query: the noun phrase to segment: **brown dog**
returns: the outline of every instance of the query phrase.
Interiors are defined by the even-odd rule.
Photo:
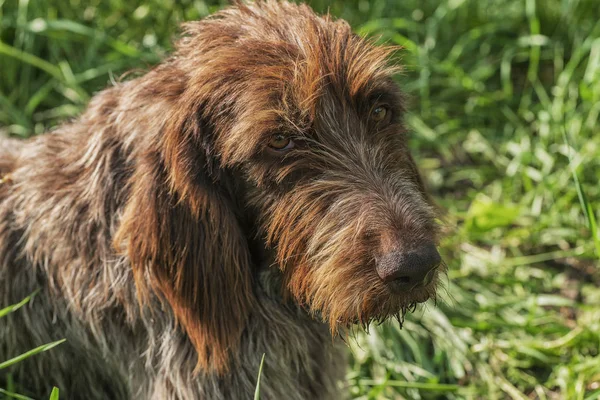
[[[173,56],[142,77],[105,90],[94,97],[87,111],[77,120],[27,142],[0,140],[0,307],[16,302],[37,289],[42,289],[27,307],[7,318],[9,328],[0,330],[0,361],[46,342],[66,337],[68,342],[11,370],[26,394],[44,396],[57,384],[68,399],[249,399],[253,394],[260,357],[267,353],[261,389],[263,399],[340,398],[336,382],[343,376],[344,360],[334,335],[357,323],[363,326],[395,316],[401,321],[406,311],[434,295],[442,263],[436,249],[437,231],[434,212],[407,146],[401,95],[391,77],[390,48],[379,47],[353,33],[345,22],[315,15],[307,6],[263,0],[251,5],[238,4],[202,21],[186,24]]]

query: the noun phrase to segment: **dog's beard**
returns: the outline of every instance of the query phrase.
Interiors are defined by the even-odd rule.
[[[365,298],[361,301],[362,306],[358,311],[353,307],[348,307],[345,312],[338,316],[334,324],[331,320],[332,316],[328,317],[321,312],[321,316],[327,319],[332,331],[344,331],[351,330],[357,327],[367,330],[371,324],[375,324],[379,325],[388,320],[396,320],[402,328],[406,314],[415,312],[419,304],[423,303],[431,299],[436,299],[437,277],[427,286],[402,294],[398,294],[387,291],[371,298]]]
[[[402,293],[393,292],[381,280],[375,271],[373,263],[360,259],[351,260],[346,256],[338,256],[334,253],[324,258],[317,257],[316,264],[293,264],[285,266],[283,282],[294,298],[314,316],[321,319],[329,325],[332,332],[339,333],[360,327],[366,330],[373,323],[379,324],[389,319],[396,319],[401,326],[407,313],[414,312],[419,304],[436,297],[436,290],[441,272],[437,271],[428,285]],[[350,244],[340,254],[361,253],[359,247]]]
[[[439,271],[426,286],[404,292],[396,292],[383,282],[376,270],[375,250],[381,246],[379,233],[384,226],[393,229],[384,208],[374,204],[370,193],[349,189],[343,180],[323,180],[297,188],[262,208],[262,225],[267,237],[267,245],[277,250],[275,262],[283,270],[283,286],[299,304],[305,308],[314,316],[328,323],[334,333],[358,326],[366,328],[372,323],[380,323],[394,317],[401,323],[408,312],[414,311],[417,305],[435,296]],[[404,194],[396,199],[409,205],[402,210],[411,210],[416,207],[411,196]],[[411,216],[418,215],[417,221],[429,219],[428,209],[417,209]]]
[[[345,318],[337,318],[335,329],[340,330],[350,330],[359,327],[367,331],[371,324],[379,325],[388,320],[396,320],[399,324],[402,327],[407,314],[415,312],[419,305],[431,299],[436,300],[436,293],[438,276],[436,275],[431,283],[426,286],[416,290],[400,295],[392,293],[388,293],[376,298],[365,300],[363,309],[356,315],[349,315]],[[352,309],[347,311],[351,313]]]

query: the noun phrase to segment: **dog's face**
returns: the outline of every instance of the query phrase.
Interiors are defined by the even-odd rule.
[[[434,212],[408,148],[403,121],[402,97],[392,77],[395,70],[388,61],[392,49],[378,46],[352,33],[347,23],[317,16],[308,6],[262,0],[252,5],[239,4],[203,21],[187,24],[174,57],[153,71],[141,85],[141,92],[151,100],[157,92],[168,104],[161,133],[135,168],[132,193],[117,240],[128,243],[127,250],[141,295],[147,292],[147,282],[166,299],[197,349],[199,366],[226,371],[229,352],[240,339],[248,316],[256,306],[252,275],[257,266],[248,244],[247,220],[272,256],[266,262],[283,271],[284,290],[300,304],[329,322],[332,330],[397,316],[400,320],[407,310],[433,296],[443,264],[436,249],[437,231]],[[148,210],[140,219],[139,210]]]
[[[237,59],[223,74],[223,98],[218,102],[224,122],[212,122],[217,127],[215,144],[221,163],[239,169],[246,180],[245,197],[259,217],[260,234],[276,255],[274,261],[284,272],[286,286],[297,301],[323,316],[334,329],[356,323],[363,325],[392,316],[402,317],[406,310],[434,295],[441,263],[436,247],[437,230],[433,211],[407,145],[407,133],[402,125],[403,113],[402,98],[392,78],[394,70],[389,64],[390,49],[377,46],[353,33],[346,23],[315,16],[308,8],[268,3],[252,13],[256,16],[235,29],[235,39],[220,50],[227,55],[229,47]],[[212,119],[216,113],[212,110],[204,116]],[[276,18],[284,8],[286,17]],[[221,26],[221,35],[230,28]]]
[[[266,235],[267,244],[275,249],[277,265],[283,270],[287,287],[297,300],[325,318],[333,329],[358,323],[366,327],[372,320],[381,321],[392,315],[402,320],[405,312],[434,295],[441,261],[436,248],[436,225],[433,211],[407,146],[407,136],[402,126],[402,105],[395,86],[386,76],[372,77],[366,81],[367,87],[354,93],[349,88],[357,76],[347,76],[334,83],[327,77],[322,77],[324,85],[308,122],[280,120],[278,130],[263,132],[263,145],[245,167],[247,178],[253,185],[250,194],[252,202],[259,211],[261,231]],[[340,71],[321,71],[332,76]],[[289,110],[280,110],[281,114],[290,116]],[[297,103],[290,107],[301,108]]]
[[[290,82],[293,89],[306,83],[312,74],[321,74],[311,109],[306,109],[307,100],[284,92],[277,97],[293,97],[272,105],[273,114],[267,123],[271,128],[257,132],[260,142],[251,158],[242,164],[252,188],[250,195],[253,204],[259,210],[261,231],[266,235],[268,245],[275,249],[277,265],[283,270],[287,287],[297,300],[325,318],[333,329],[357,323],[366,326],[373,320],[381,321],[390,316],[403,317],[406,310],[434,295],[441,260],[436,248],[437,229],[433,210],[407,146],[407,135],[402,125],[402,100],[387,71],[352,70],[353,65],[369,57],[370,44],[351,35],[346,46],[356,46],[357,54],[338,55],[328,42],[317,44],[324,47],[319,59],[304,67],[318,71],[305,71]],[[360,87],[355,83],[363,78]]]

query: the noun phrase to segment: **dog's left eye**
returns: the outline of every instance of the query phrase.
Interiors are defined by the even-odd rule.
[[[389,110],[384,106],[378,106],[371,111],[371,115],[370,116],[373,121],[377,123],[381,122],[385,120],[389,113]]]
[[[268,144],[272,149],[279,151],[288,150],[294,147],[294,143],[292,139],[289,137],[285,135],[281,134],[275,134],[271,139]]]

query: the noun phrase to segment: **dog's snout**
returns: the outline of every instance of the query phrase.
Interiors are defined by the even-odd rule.
[[[421,286],[425,286],[430,283],[434,276],[434,271],[441,263],[441,257],[433,243],[428,243],[415,249],[408,251],[393,251],[385,255],[379,259],[376,265],[376,269],[380,278],[393,289],[398,290],[409,290]]]

